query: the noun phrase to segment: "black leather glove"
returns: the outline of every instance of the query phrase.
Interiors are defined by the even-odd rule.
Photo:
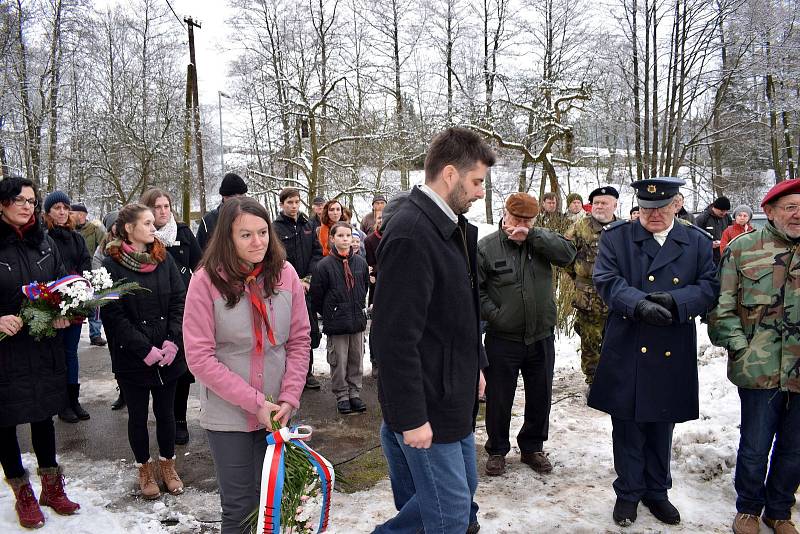
[[[667,292],[654,292],[647,295],[646,299],[650,301],[658,304],[669,310],[674,316],[678,315],[677,305],[672,295]]]
[[[673,315],[668,309],[661,305],[646,299],[642,299],[637,304],[634,311],[634,317],[639,320],[654,326],[668,326],[672,324],[673,320]]]

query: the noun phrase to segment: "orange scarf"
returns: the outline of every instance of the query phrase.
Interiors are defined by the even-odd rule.
[[[322,224],[319,228],[319,240],[322,247],[323,256],[328,256],[330,253],[330,228],[327,224]]]
[[[275,347],[276,343],[274,333],[270,325],[265,303],[261,295],[261,290],[258,284],[257,279],[263,269],[263,263],[259,263],[248,275],[244,281],[249,288],[249,296],[253,312],[253,331],[256,341],[255,354],[262,354],[264,344],[263,339],[262,324],[266,326],[267,334],[270,343]]]

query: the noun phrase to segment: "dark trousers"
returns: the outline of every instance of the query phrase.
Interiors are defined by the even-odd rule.
[[[169,459],[175,455],[175,435],[176,429],[174,413],[174,400],[177,381],[173,381],[167,384],[156,386],[143,386],[125,382],[118,382],[124,395],[128,410],[128,438],[137,463],[144,464],[150,459],[148,421],[150,399],[151,393],[153,400],[153,411],[156,421],[156,433],[160,456]]]
[[[78,349],[82,328],[82,324],[76,325],[72,325],[63,330],[63,343],[67,372],[67,384],[79,384],[79,370]]]
[[[667,493],[672,485],[670,467],[672,438],[674,423],[638,423],[612,417],[613,430],[612,435],[613,443],[614,465],[617,477],[613,484],[617,497],[624,500],[635,502],[645,499],[655,501],[668,499]]]
[[[207,431],[208,441],[216,471],[222,510],[221,534],[249,534],[249,529],[241,523],[259,506],[259,499],[263,462],[267,448],[266,431],[262,429],[254,432],[237,432]]]
[[[529,345],[519,342],[509,341],[487,334],[485,338],[485,347],[489,365],[484,371],[486,382],[486,427],[488,438],[484,448],[491,455],[505,455],[510,451],[509,430],[518,377],[521,371],[524,385],[525,397],[524,423],[517,436],[517,443],[522,453],[542,452],[543,444],[548,438],[555,354],[553,335]]]
[[[174,416],[176,420],[185,422],[187,419],[187,405],[191,384],[194,378],[190,371],[187,370],[184,374],[179,377],[177,381],[174,402]]]
[[[763,508],[765,516],[772,519],[790,519],[795,500],[794,494],[800,483],[800,395],[772,389],[761,390],[739,388],[741,411],[740,440],[734,481],[737,494],[736,511],[759,516]]]
[[[57,467],[55,433],[52,417],[41,421],[30,423],[31,429],[31,439],[34,451],[37,458],[38,466],[42,468],[49,467]],[[0,427],[0,461],[6,478],[18,478],[23,476],[25,472],[21,458],[21,453],[16,433],[16,425],[7,427]]]

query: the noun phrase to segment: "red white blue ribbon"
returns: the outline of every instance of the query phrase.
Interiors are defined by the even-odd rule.
[[[317,473],[321,482],[322,508],[317,530],[318,533],[325,532],[328,525],[332,490],[335,482],[335,475],[333,467],[330,462],[303,442],[311,437],[312,429],[307,426],[289,428],[285,427],[267,435],[268,448],[263,463],[261,493],[259,501],[259,511],[257,532],[265,534],[280,534],[281,530],[280,512],[285,474],[284,458],[286,443],[290,442],[304,452],[310,463]]]
[[[84,283],[87,287],[92,288],[92,284],[85,278],[79,275],[68,275],[55,281],[43,285],[51,292],[57,291],[74,283]],[[23,293],[30,301],[34,301],[41,297],[42,292],[37,281],[36,281],[21,287]],[[120,297],[120,293],[109,293],[100,300],[118,300]]]

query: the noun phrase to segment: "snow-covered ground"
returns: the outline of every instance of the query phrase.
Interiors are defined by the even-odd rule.
[[[547,533],[552,532],[591,533],[622,532],[610,518],[615,496],[611,487],[614,477],[609,416],[585,407],[583,378],[580,372],[577,337],[558,338],[550,438],[546,446],[555,467],[551,475],[541,476],[519,462],[516,447],[510,452],[507,474],[498,478],[481,477],[476,500],[481,508],[479,517],[484,533]],[[725,379],[725,353],[710,346],[703,325],[699,329],[701,419],[676,426],[673,449],[673,489],[669,495],[682,513],[682,525],[670,528],[656,521],[642,506],[636,524],[624,531],[630,533],[680,532],[685,533],[727,533],[735,509],[732,476],[738,439],[739,403],[735,388]],[[132,467],[122,460],[93,462],[76,454],[61,460],[68,465],[68,494],[83,505],[80,514],[70,517],[59,517],[46,508],[47,523],[40,532],[106,534],[214,532],[219,515],[218,494],[190,489],[180,497],[167,496],[154,503],[136,499],[131,482]],[[370,490],[352,494],[335,493],[330,532],[338,534],[365,533],[394,514],[390,486],[385,479]],[[23,531],[17,524],[10,489],[4,485],[0,489],[0,529],[2,533]],[[87,380],[82,386],[87,395],[111,396],[114,383],[107,380]],[[525,400],[520,383],[512,423],[512,437],[521,426]],[[325,374],[324,343],[315,359],[317,373]],[[30,468],[36,465],[33,454],[25,453],[24,462]],[[486,441],[485,431],[479,427],[476,436],[479,445]],[[365,355],[365,373],[369,372],[369,358]],[[32,477],[38,495],[38,477]],[[196,413],[197,405],[191,405],[189,413]]]

